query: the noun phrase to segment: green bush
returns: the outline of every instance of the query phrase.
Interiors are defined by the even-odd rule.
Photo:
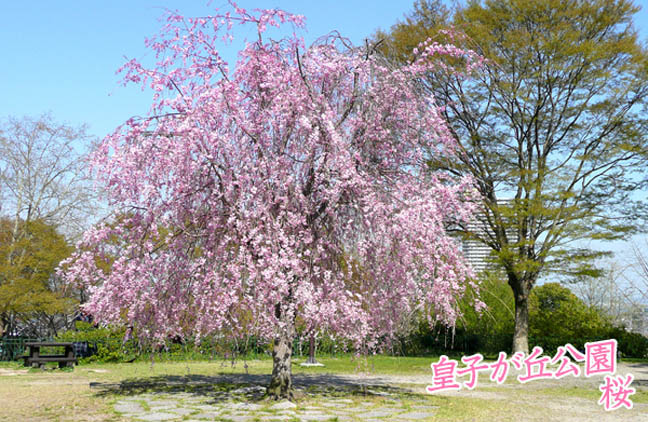
[[[617,340],[618,346],[617,346],[623,357],[644,358],[648,358],[648,338],[640,334],[626,331],[623,327],[614,327],[609,330],[607,338],[613,338]]]
[[[471,296],[475,294],[471,290],[460,304],[460,308],[463,314],[457,325],[457,332],[461,341],[463,336],[468,338],[464,342],[467,346],[465,352],[470,354],[480,352],[486,355],[497,355],[500,351],[511,352],[515,310],[514,298],[511,289],[500,272],[484,272],[480,279],[479,299],[487,306],[481,312],[477,312],[472,304],[473,300]]]
[[[80,358],[80,363],[99,362],[117,362],[150,359],[152,354],[158,359],[167,360],[197,360],[251,356],[263,356],[267,350],[269,344],[253,337],[237,341],[225,341],[216,336],[203,338],[198,344],[192,338],[181,342],[170,339],[163,344],[154,344],[144,341],[137,341],[137,331],[133,332],[133,338],[123,345],[123,339],[126,332],[126,327],[96,327],[91,324],[83,322],[76,322],[76,330],[69,330],[58,335],[56,339],[60,341],[75,342],[87,342],[90,347],[96,350],[95,354],[86,358]]]
[[[126,359],[137,352],[137,346],[134,341],[130,341],[123,347],[123,339],[126,331],[125,327],[118,328],[100,327],[96,327],[88,322],[78,321],[75,324],[75,330],[70,330],[60,333],[55,340],[61,341],[74,342],[84,342],[97,351],[91,356],[79,359],[81,363],[94,362],[118,362]]]
[[[400,350],[406,355],[439,354],[468,354],[481,353],[488,356],[495,356],[501,351],[510,352],[513,332],[514,304],[513,296],[510,288],[498,272],[486,272],[481,274],[480,281],[479,298],[486,304],[486,308],[478,313],[474,308],[474,301],[478,293],[469,288],[464,297],[458,304],[462,314],[454,328],[442,326],[430,327],[425,314],[419,317],[420,322],[414,331],[400,340],[401,346]]]
[[[109,339],[118,340],[121,342],[125,333],[126,328],[117,328],[97,327],[90,323],[79,321],[75,322],[75,330],[70,330],[60,333],[56,338],[61,341],[78,342],[100,342]]]
[[[476,312],[472,306],[471,291],[459,304],[463,314],[454,329],[443,327],[430,328],[425,318],[421,316],[421,322],[413,332],[401,339],[401,349],[404,355],[439,354],[455,354],[462,355],[480,353],[494,358],[501,351],[511,354],[514,320],[514,301],[512,293],[502,274],[492,273],[482,273],[480,298],[488,306],[482,313]],[[596,309],[586,305],[567,288],[557,283],[548,283],[537,287],[532,290],[529,302],[529,346],[542,346],[545,355],[554,354],[558,347],[569,343],[584,352],[586,343],[614,338],[618,343],[618,349],[624,357],[632,357],[641,358],[648,357],[648,338],[636,333],[631,333],[622,328],[611,326]]]
[[[544,338],[563,339],[558,342],[569,343],[571,339],[588,338],[597,338],[605,336],[610,327],[596,309],[588,306],[567,288],[557,283],[547,283],[532,290],[529,302],[530,335],[535,338]]]

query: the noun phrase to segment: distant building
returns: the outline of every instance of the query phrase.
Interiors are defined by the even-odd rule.
[[[482,272],[492,264],[488,259],[491,252],[491,248],[480,241],[475,239],[464,239],[462,242],[462,247],[463,255],[470,264],[475,272],[476,273]],[[483,230],[479,221],[477,221],[470,224],[468,228],[471,232],[479,233],[479,230]]]
[[[462,242],[462,249],[464,256],[474,269],[475,273],[479,273],[495,265],[490,258],[492,249],[488,245],[477,239],[465,238]],[[491,229],[488,223],[486,213],[483,211],[476,213],[473,221],[466,227],[468,231],[475,234],[480,238],[489,238],[489,233],[492,235]],[[512,199],[502,199],[497,202],[501,205],[505,205],[510,203]],[[511,229],[507,234],[509,241],[514,241],[514,233]]]

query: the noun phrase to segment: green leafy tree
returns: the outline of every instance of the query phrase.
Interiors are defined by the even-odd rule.
[[[581,300],[568,288],[558,283],[548,283],[534,289],[530,297],[530,335],[536,338],[545,338],[556,339],[557,344],[563,344],[574,341],[574,339],[591,339],[605,334],[610,327],[595,308],[588,306]]]
[[[21,221],[17,223],[8,219],[0,219],[0,313],[3,319],[3,325],[10,330],[19,323],[33,334],[50,336],[55,335],[58,327],[53,316],[71,313],[76,304],[57,283],[55,270],[61,260],[65,259],[73,251],[65,239],[56,229],[40,220],[27,222]],[[16,227],[19,236],[15,238]]]
[[[469,306],[470,294],[460,302],[460,309],[462,313],[456,328],[456,343],[463,348],[463,353],[474,353],[478,352],[489,355],[496,355],[501,351],[506,351],[510,349],[510,338],[513,331],[513,319],[515,308],[513,296],[502,272],[489,270],[479,273],[479,297],[487,307],[478,312]]]
[[[513,329],[513,318],[515,310],[514,301],[512,294],[501,273],[497,271],[487,271],[480,274],[479,292],[479,296],[487,307],[478,312],[469,306],[469,296],[461,302],[460,307],[462,315],[458,326],[470,332],[486,337],[490,335],[499,336],[505,333],[512,333]]]
[[[552,272],[570,276],[599,274],[591,261],[602,253],[574,246],[574,241],[586,239],[615,239],[625,236],[634,229],[640,204],[632,201],[632,193],[643,187],[637,174],[645,169],[646,133],[645,107],[648,96],[648,55],[639,40],[631,19],[640,8],[630,0],[499,0],[471,1],[451,12],[439,1],[420,0],[405,20],[394,25],[388,33],[378,33],[384,53],[396,62],[411,61],[415,55],[414,48],[425,49],[420,43],[430,37],[441,43],[452,39],[455,44],[471,48],[486,60],[471,78],[460,78],[452,69],[467,56],[446,62],[446,69],[428,74],[421,84],[445,107],[445,116],[464,153],[461,160],[431,162],[430,167],[473,176],[482,195],[483,225],[477,229],[461,228],[464,234],[487,245],[505,273],[515,301],[515,324],[512,350],[528,352],[529,314],[529,295],[540,276]],[[438,31],[453,26],[453,31]]]

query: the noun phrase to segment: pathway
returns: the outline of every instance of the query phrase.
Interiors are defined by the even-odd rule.
[[[135,382],[103,387],[112,390],[116,388],[123,398],[116,402],[114,409],[125,419],[136,421],[182,421],[186,422],[213,421],[251,422],[256,421],[324,421],[412,422],[433,420],[439,408],[430,403],[429,396],[423,393],[424,387],[431,379],[426,376],[389,376],[312,375],[298,374],[293,377],[300,398],[294,403],[285,401],[276,402],[263,399],[264,387],[268,380],[267,376],[242,374],[216,377],[194,376],[180,377],[170,376],[151,380],[152,384]],[[523,385],[512,383],[499,386],[484,381],[474,391],[464,390],[443,395],[500,401],[505,400],[510,405],[519,406],[515,420],[584,422],[594,420],[599,422],[632,420],[648,422],[648,404],[636,403],[634,409],[605,412],[594,400],[577,397],[555,397],[540,406],[533,406],[527,401],[534,391],[554,387],[578,387],[596,391],[601,380],[567,377],[562,379],[533,382]],[[632,372],[636,377],[633,386],[645,391],[648,386],[648,366],[637,364],[620,365],[618,373]]]

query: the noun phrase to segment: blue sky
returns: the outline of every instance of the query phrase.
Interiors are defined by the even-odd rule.
[[[3,63],[0,67],[0,118],[8,116],[36,115],[51,111],[55,119],[76,125],[87,122],[91,134],[102,137],[131,116],[145,114],[150,103],[150,92],[143,92],[136,86],[123,87],[119,85],[120,77],[114,73],[124,62],[126,58],[145,58],[144,38],[157,33],[160,26],[158,19],[166,8],[177,9],[186,15],[204,15],[212,12],[214,7],[224,8],[227,4],[226,0],[215,0],[209,7],[206,0],[110,0],[26,0],[2,2],[0,33],[0,50]],[[384,1],[350,0],[341,1],[303,0],[240,0],[239,5],[246,8],[279,8],[306,16],[308,32],[304,34],[308,41],[336,29],[356,43],[360,42],[378,28],[387,28],[411,9],[413,1],[388,0]],[[648,10],[641,10],[636,23],[639,28],[648,26]],[[648,28],[643,31],[644,39],[648,34]]]
[[[161,25],[158,20],[165,8],[176,9],[188,16],[200,16],[213,12],[214,7],[225,8],[228,3],[224,0],[213,1],[210,8],[205,0],[174,1],[168,0],[93,1],[67,0],[62,1],[27,0],[2,2],[0,33],[0,46],[3,63],[0,67],[0,118],[8,116],[36,115],[51,111],[55,119],[76,125],[87,123],[91,134],[102,137],[131,116],[145,114],[150,104],[151,95],[135,86],[122,87],[115,72],[128,58],[146,58],[145,37],[156,34]],[[307,17],[307,31],[304,35],[308,41],[336,29],[357,43],[380,27],[387,28],[412,8],[409,1],[376,1],[354,0],[339,1],[255,0],[241,0],[237,3],[244,8],[278,8]]]

